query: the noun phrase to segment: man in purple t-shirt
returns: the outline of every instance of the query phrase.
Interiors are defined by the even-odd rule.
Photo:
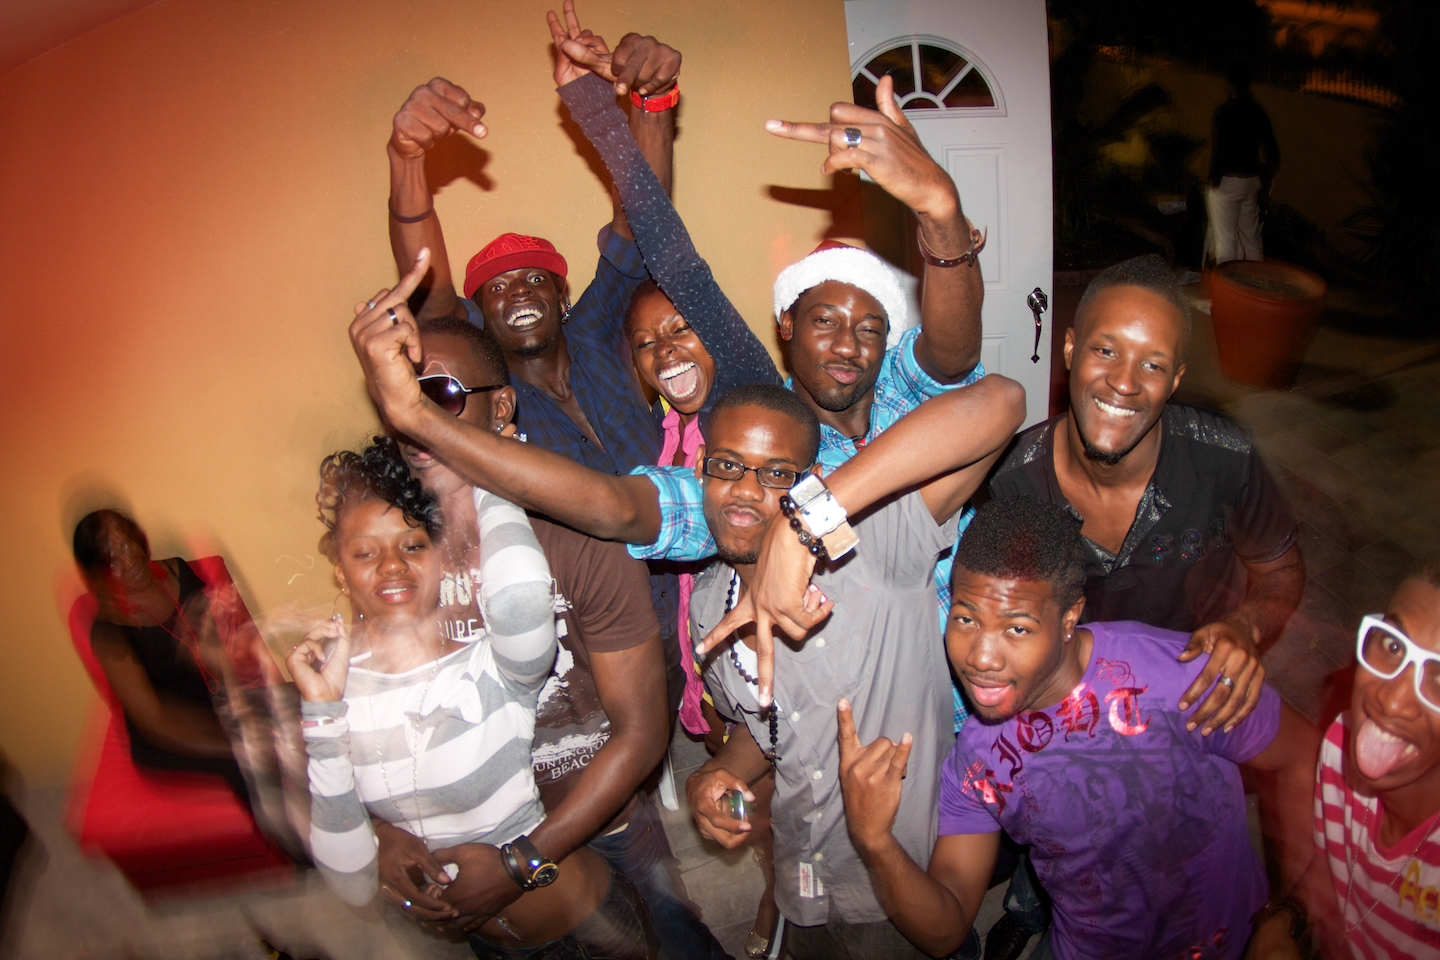
[[[1239,765],[1275,776],[1271,811],[1285,874],[1292,875],[1305,867],[1308,822],[1306,802],[1318,745],[1317,732],[1266,687],[1255,711],[1227,732],[1188,731],[1177,702],[1203,665],[1176,661],[1189,636],[1130,622],[1078,624],[1084,604],[1083,550],[1077,525],[1055,504],[1033,497],[1005,497],[980,509],[957,550],[946,642],[949,659],[975,709],[943,767],[936,843],[927,874],[889,835],[911,740],[857,742],[848,703],[840,703],[840,774],[849,831],[889,917],[918,947],[935,956],[951,953],[968,934],[991,878],[1001,829],[1032,848],[1034,867],[1053,901],[1054,925],[1032,956],[1070,958],[1150,957],[1239,958],[1250,934],[1250,919],[1267,901],[1267,880],[1249,839]]]

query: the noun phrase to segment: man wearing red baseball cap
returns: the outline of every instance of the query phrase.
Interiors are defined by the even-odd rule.
[[[453,315],[485,327],[502,347],[517,389],[516,427],[527,440],[608,474],[623,474],[639,464],[654,464],[660,448],[659,422],[635,382],[621,328],[633,288],[648,275],[617,196],[612,220],[599,234],[600,257],[593,280],[572,307],[569,294],[567,261],[548,240],[514,233],[502,233],[469,260],[460,298],[454,288],[442,233],[424,171],[425,153],[457,129],[485,137],[484,107],[456,85],[438,77],[417,88],[395,116],[387,151],[391,167],[390,230],[392,250],[403,274],[425,246],[431,250],[431,268],[416,319]],[[680,53],[652,38],[627,33],[613,53],[598,47],[620,95],[631,95],[631,132],[668,193],[670,189],[673,131]],[[554,79],[560,87],[586,72],[560,56]]]

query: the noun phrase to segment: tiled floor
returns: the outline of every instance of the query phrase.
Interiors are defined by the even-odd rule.
[[[1318,719],[1333,675],[1352,662],[1353,632],[1360,615],[1380,609],[1412,561],[1440,549],[1440,419],[1436,414],[1440,364],[1433,346],[1321,331],[1310,349],[1296,390],[1264,391],[1239,388],[1220,375],[1207,316],[1199,314],[1181,398],[1223,408],[1251,430],[1299,515],[1308,582],[1300,609],[1266,659],[1269,679],[1296,708]],[[465,947],[418,939],[415,929],[382,911],[355,913],[335,899],[313,873],[292,889],[147,908],[109,864],[86,861],[59,825],[63,790],[36,790],[18,798],[44,852],[22,865],[0,934],[0,957],[102,960],[260,957],[257,929],[298,957],[330,957],[336,960],[469,956]],[[666,827],[692,897],[723,944],[739,957],[762,887],[759,870],[746,850],[727,852],[702,841],[684,810],[665,814]],[[683,779],[706,758],[703,748],[681,736],[672,753],[683,804]],[[985,930],[999,915],[1003,887],[992,891],[978,925]]]

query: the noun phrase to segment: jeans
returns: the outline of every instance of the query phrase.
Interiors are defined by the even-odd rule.
[[[564,936],[548,943],[532,947],[513,947],[495,944],[475,934],[468,936],[472,950],[480,960],[650,960],[658,955],[655,937],[647,922],[646,912],[629,880],[611,865],[610,880],[605,897],[593,913]]]
[[[1003,872],[1010,872],[1010,882],[1004,902],[1006,912],[1033,934],[1043,934],[1050,927],[1050,908],[1049,899],[1040,886],[1028,854],[1029,847],[1016,844],[1006,835],[1002,833],[1002,842],[995,875],[992,879],[991,886],[1004,880]]]
[[[588,845],[629,878],[648,910],[652,927],[660,943],[659,960],[707,960],[732,960],[698,916],[698,910],[690,901],[678,873],[678,862],[674,857],[653,799],[642,790],[637,796],[627,828],[619,833],[595,839]]]
[[[831,960],[838,957],[847,960],[928,960],[927,956],[910,942],[893,923],[888,921],[853,924],[834,922],[816,926],[804,927],[786,923],[786,944],[789,955],[795,960]]]

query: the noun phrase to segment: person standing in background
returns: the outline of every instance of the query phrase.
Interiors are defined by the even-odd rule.
[[[1262,192],[1267,194],[1279,166],[1280,154],[1268,116],[1250,95],[1250,68],[1238,60],[1228,67],[1226,81],[1229,98],[1215,109],[1212,122],[1212,149],[1206,196],[1208,219],[1207,250],[1216,266],[1235,259],[1262,260],[1261,223]]]

